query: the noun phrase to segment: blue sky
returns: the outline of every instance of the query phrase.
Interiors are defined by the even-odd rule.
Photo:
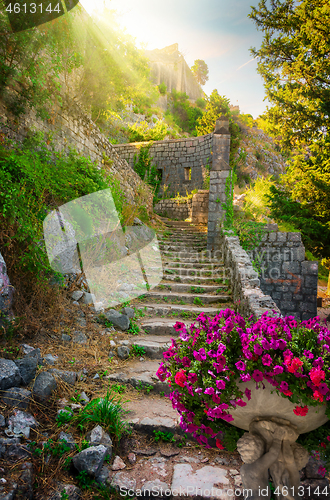
[[[119,0],[105,0],[109,7],[116,10],[121,27],[126,28],[128,33],[136,38],[137,45],[144,43],[149,50],[177,43],[189,66],[197,59],[205,60],[209,68],[209,80],[203,88],[208,95],[216,88],[220,94],[229,98],[232,104],[239,105],[242,112],[252,114],[255,118],[265,110],[267,102],[263,101],[265,94],[261,77],[257,72],[257,61],[252,58],[249,50],[251,46],[260,47],[262,40],[262,32],[257,31],[254,22],[246,16],[251,10],[250,4],[257,5],[259,0]],[[105,1],[101,0],[81,0],[81,3],[87,11],[91,12],[94,7],[99,8]]]

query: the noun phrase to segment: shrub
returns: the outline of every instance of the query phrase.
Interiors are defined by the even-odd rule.
[[[167,87],[165,83],[163,81],[158,87],[159,92],[161,95],[165,95],[167,90]]]

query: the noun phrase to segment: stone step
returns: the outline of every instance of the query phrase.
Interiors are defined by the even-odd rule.
[[[223,268],[223,263],[218,261],[219,262],[209,263],[198,263],[186,262],[182,262],[182,259],[178,259],[177,261],[173,260],[163,260],[163,265],[169,268],[175,268],[179,267],[189,269],[203,269],[207,270],[208,269],[212,270],[220,268]]]
[[[194,305],[190,305],[162,304],[144,301],[143,303],[135,303],[134,306],[136,309],[158,317],[162,316],[177,317],[181,317],[194,320],[197,316],[203,312],[208,316],[213,317],[221,310],[227,309],[230,305],[225,307],[207,306],[199,307]]]
[[[158,234],[158,241],[160,241],[164,242],[169,241],[173,242],[176,241],[187,241],[189,242],[194,241],[198,242],[205,243],[207,242],[207,238],[206,235],[194,235],[187,233],[189,234],[174,234],[163,236]]]
[[[159,242],[159,246],[160,250],[167,250],[171,249],[176,250],[181,250],[186,248],[193,249],[201,250],[206,249],[206,245],[204,243],[198,242],[190,243],[192,242],[181,242],[177,241],[179,242],[169,242],[163,243],[165,242]]]
[[[164,267],[163,269],[164,277],[168,275],[190,276],[203,277],[212,277],[213,279],[218,278],[223,276],[225,268],[218,266],[220,267],[213,270],[207,269],[201,268],[203,269],[194,269],[178,267]]]
[[[173,292],[188,293],[197,293],[191,289],[196,287],[196,285],[192,285],[181,283],[162,283],[152,290],[156,291],[157,289],[164,290],[169,290]],[[225,291],[229,288],[225,283],[220,285],[205,285],[197,288],[202,288],[203,292],[199,291],[198,293],[203,293],[201,294],[215,292],[218,290]]]
[[[130,336],[127,340],[119,341],[119,344],[125,345],[129,347],[134,354],[134,345],[145,350],[139,355],[152,359],[163,359],[163,352],[169,348],[171,344],[171,337],[167,335],[155,335],[150,334],[146,335]],[[137,356],[139,354],[136,352]],[[175,322],[172,323],[175,324]]]
[[[198,294],[198,293],[191,294],[187,293],[173,292],[170,291],[164,292],[152,290],[144,295],[150,300],[154,301],[161,301],[165,303],[170,302],[178,302],[182,301],[185,304],[196,304],[196,299],[201,301],[201,307],[205,304],[218,303],[223,302],[227,302],[230,300],[230,296],[225,294],[219,295]]]
[[[178,413],[172,406],[171,402],[166,398],[153,394],[154,390],[150,392],[150,395],[145,395],[141,390],[141,396],[137,399],[128,401],[122,405],[130,413],[126,416],[125,420],[130,423],[135,430],[152,435],[154,431],[168,432],[181,434],[183,433],[179,425],[180,417]]]
[[[178,283],[183,283],[195,285],[214,284],[216,283],[223,284],[223,279],[227,279],[222,276],[218,278],[211,277],[187,276],[175,274],[166,274],[163,278],[167,281],[174,281]]]
[[[110,381],[117,382],[121,384],[130,384],[135,388],[139,388],[142,390],[151,386],[154,393],[158,393],[163,392],[167,394],[171,391],[170,390],[167,384],[160,381],[156,375],[160,362],[155,360],[149,360],[139,361],[133,360],[128,362],[117,372],[113,373],[102,378],[106,378]]]
[[[163,251],[161,252],[162,258],[168,259],[173,257],[178,258],[183,262],[196,262],[210,264],[217,263],[222,264],[222,262],[219,258],[215,257],[209,257],[208,251],[202,252],[179,252],[174,255],[174,252]]]
[[[150,335],[151,336],[161,336],[163,339],[167,336],[178,336],[178,332],[173,328],[178,319],[170,318],[161,318],[153,317],[155,318],[150,318],[143,320],[140,324],[144,331],[148,334],[148,339]],[[184,320],[186,326],[188,329],[193,322],[194,321]]]

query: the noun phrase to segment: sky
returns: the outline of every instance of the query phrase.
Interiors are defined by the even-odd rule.
[[[265,111],[267,103],[264,99],[265,95],[262,78],[257,72],[257,62],[248,51],[252,47],[260,48],[263,36],[262,32],[258,31],[253,21],[247,17],[251,9],[250,4],[257,6],[258,0],[80,0],[80,4],[91,14],[94,8],[99,9],[105,1],[108,7],[117,11],[117,19],[121,27],[136,39],[137,46],[144,44],[147,50],[160,49],[176,42],[187,63],[191,67],[196,59],[206,60],[209,70],[209,81],[202,87],[207,96],[216,88],[221,95],[228,97],[232,105],[239,105],[241,112],[251,114],[255,118]]]

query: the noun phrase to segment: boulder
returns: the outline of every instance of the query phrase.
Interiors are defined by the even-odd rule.
[[[91,446],[97,446],[101,444],[105,446],[107,449],[107,453],[111,458],[112,452],[112,441],[109,435],[109,434],[106,433],[102,427],[98,425],[98,426],[94,427],[91,431],[87,433],[86,438],[87,442],[88,441]]]
[[[38,363],[38,357],[36,356],[30,356],[28,355],[24,357],[25,358],[15,360],[15,363],[18,368],[21,378],[21,383],[24,385],[28,385],[34,378],[36,374]]]
[[[116,327],[123,331],[129,330],[128,329],[130,325],[130,320],[128,316],[117,311],[113,309],[108,310],[104,313],[108,321],[109,321]]]
[[[33,387],[32,391],[35,398],[40,401],[45,401],[50,398],[52,393],[57,387],[56,381],[54,377],[51,373],[47,372],[41,372],[36,378]]]
[[[25,409],[28,407],[31,397],[31,391],[26,389],[17,387],[13,387],[6,390],[2,392],[1,396],[2,398],[2,402],[9,406],[14,407],[21,409]]]
[[[70,385],[74,385],[77,379],[77,374],[76,372],[60,370],[56,369],[50,369],[49,372],[51,373],[62,380],[64,382]]]
[[[123,314],[127,316],[131,319],[132,318],[134,318],[135,314],[135,312],[133,308],[129,307],[124,307],[121,312]]]
[[[6,328],[8,321],[12,320],[14,316],[13,315],[12,309],[14,290],[10,283],[5,262],[0,252],[0,328]]]
[[[30,429],[38,427],[38,423],[30,413],[19,410],[17,410],[14,414],[9,417],[8,422],[8,430],[7,434],[11,433],[12,437],[18,437],[22,435],[28,439],[30,434]]]
[[[98,476],[100,472],[103,465],[104,460],[107,453],[107,448],[101,444],[97,446],[92,446],[82,451],[73,457],[73,464],[78,472],[85,471],[92,477]]]
[[[21,378],[19,370],[16,364],[12,361],[4,358],[0,358],[0,389],[4,390],[19,385],[21,381]]]

